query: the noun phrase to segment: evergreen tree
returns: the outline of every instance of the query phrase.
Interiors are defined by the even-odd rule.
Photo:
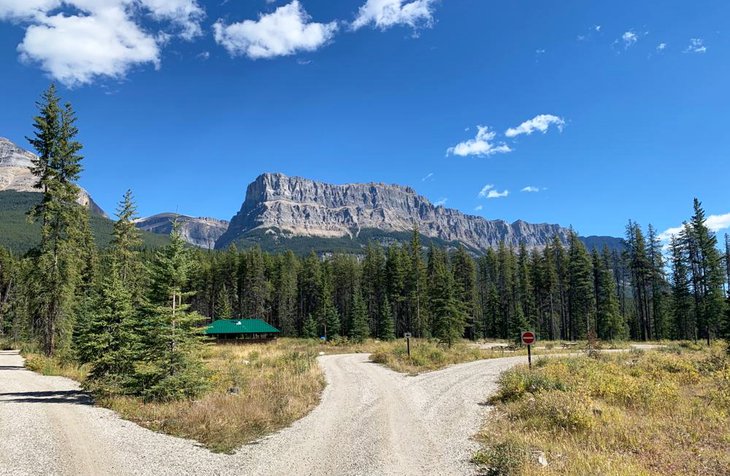
[[[674,330],[673,337],[679,339],[697,339],[697,333],[696,324],[694,318],[692,293],[690,287],[689,269],[687,263],[686,250],[684,246],[684,241],[673,235],[670,242],[670,250],[672,269],[672,276],[671,289],[672,293],[671,308],[672,318]]]
[[[368,322],[367,309],[365,302],[359,290],[355,294],[352,310],[352,316],[351,320],[352,324],[350,329],[349,336],[354,342],[363,342],[370,334],[370,330]]]
[[[611,268],[611,256],[608,248],[604,246],[603,255],[599,257],[597,252],[594,252],[594,271],[596,278],[596,333],[599,338],[611,340],[618,339],[626,339],[627,329],[623,322],[620,312],[618,299],[613,272]]]
[[[385,296],[378,313],[377,334],[376,334],[379,339],[390,341],[395,339],[395,326],[392,314],[391,305],[386,295]]]
[[[480,314],[477,287],[476,265],[474,261],[467,253],[461,245],[452,257],[452,268],[454,279],[456,296],[461,307],[464,311],[466,319],[466,328],[467,336],[471,339],[475,339],[477,335],[476,329],[478,318]]]
[[[659,339],[669,338],[669,326],[668,307],[669,292],[665,269],[664,257],[662,251],[662,245],[653,226],[649,224],[648,231],[648,255],[650,266],[650,282],[652,303],[651,301],[654,334],[652,338]]]
[[[305,320],[302,333],[303,337],[307,338],[314,339],[318,338],[317,326],[316,321],[312,317],[310,313]]]
[[[717,238],[706,225],[705,213],[699,200],[694,198],[694,213],[686,228],[685,239],[688,240],[690,252],[691,269],[695,291],[696,304],[695,309],[697,324],[709,344],[713,336],[717,335],[721,329],[724,316],[725,297],[723,291],[724,274],[721,257],[717,247]]]
[[[570,330],[569,334],[572,340],[585,338],[590,331],[595,331],[595,301],[592,263],[586,248],[575,233],[571,232],[570,236],[569,261],[569,294]]]
[[[449,346],[459,339],[463,337],[466,317],[462,307],[456,296],[454,279],[447,265],[445,253],[432,247],[429,258],[429,296],[432,320],[432,335]]]
[[[34,279],[37,289],[32,295],[32,309],[36,329],[41,338],[43,350],[49,355],[55,354],[60,337],[62,346],[66,350],[73,325],[72,317],[78,303],[77,298],[78,287],[82,284],[84,265],[90,263],[91,259],[87,254],[89,240],[88,213],[76,201],[80,190],[76,184],[81,171],[81,144],[74,139],[78,132],[75,125],[76,117],[70,104],[60,107],[60,100],[56,94],[55,86],[51,85],[38,104],[39,115],[34,118],[35,136],[27,139],[39,154],[33,165],[32,172],[37,177],[36,188],[42,189],[43,197],[39,205],[32,210],[30,217],[41,220],[41,242],[35,253]]]
[[[320,292],[318,314],[318,319],[323,330],[327,340],[337,337],[341,335],[341,321],[336,307],[334,306],[332,296],[332,279],[327,267],[325,267],[325,272],[321,275]]]
[[[135,363],[133,389],[147,400],[170,400],[195,397],[205,389],[206,384],[204,368],[200,359],[200,329],[195,325],[201,321],[201,316],[189,310],[189,306],[183,301],[191,295],[187,290],[188,280],[194,265],[190,258],[189,251],[175,225],[168,245],[156,252],[151,269],[151,291],[150,300],[152,304],[144,317],[139,361]]]
[[[427,325],[428,319],[426,301],[426,291],[427,287],[426,278],[426,267],[423,258],[423,248],[421,242],[420,233],[416,224],[414,226],[408,252],[410,255],[410,263],[406,286],[407,287],[409,320],[411,324],[410,329],[416,336],[422,336],[426,335],[428,326]]]

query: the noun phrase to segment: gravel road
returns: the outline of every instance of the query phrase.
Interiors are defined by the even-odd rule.
[[[318,358],[328,381],[320,405],[308,415],[291,426],[254,444],[244,446],[233,455],[213,454],[191,441],[155,433],[123,420],[109,410],[92,406],[75,381],[59,377],[45,377],[24,369],[22,359],[16,351],[2,351],[0,355],[0,475],[228,475],[463,475],[475,472],[469,460],[477,445],[471,438],[478,431],[487,408],[480,404],[495,390],[497,377],[502,371],[525,361],[525,357],[512,357],[467,363],[413,377],[402,375],[370,362],[366,354],[333,355]]]

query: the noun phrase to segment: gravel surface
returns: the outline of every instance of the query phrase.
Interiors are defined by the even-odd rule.
[[[413,377],[402,375],[370,362],[367,354],[332,355],[318,358],[328,381],[319,406],[289,428],[242,448],[233,455],[213,454],[192,441],[155,433],[121,419],[112,411],[92,406],[75,381],[59,377],[45,377],[22,368],[23,361],[16,351],[2,351],[0,357],[0,475],[228,475],[466,475],[475,471],[469,460],[478,445],[470,438],[477,433],[488,409],[481,404],[496,388],[497,377],[503,371],[526,360],[524,356],[472,362]]]

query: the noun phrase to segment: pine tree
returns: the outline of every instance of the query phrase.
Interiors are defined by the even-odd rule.
[[[82,282],[84,266],[90,263],[88,213],[76,201],[80,190],[76,184],[81,171],[81,144],[74,139],[78,132],[75,125],[76,117],[70,104],[60,107],[60,100],[56,94],[55,86],[51,85],[38,104],[39,115],[34,118],[35,136],[28,139],[38,153],[38,158],[34,160],[32,171],[37,178],[36,187],[43,191],[43,199],[31,212],[31,218],[41,220],[41,242],[35,256],[34,278],[37,289],[32,295],[32,305],[37,332],[40,336],[45,354],[55,355],[60,337],[62,348],[67,349],[73,326],[73,316],[77,303],[77,293]],[[91,270],[86,266],[87,275]]]
[[[653,324],[653,338],[658,339],[669,338],[669,332],[668,303],[669,293],[665,269],[666,268],[662,251],[662,245],[653,226],[649,224],[648,231],[648,255],[650,266],[650,282],[652,303],[651,301]]]
[[[594,271],[596,278],[596,333],[599,338],[609,340],[624,339],[628,336],[626,327],[622,321],[613,273],[611,266],[611,255],[608,248],[604,247],[603,253],[600,257],[594,251]]]
[[[423,336],[426,334],[428,318],[427,314],[426,297],[426,269],[423,258],[423,250],[421,242],[420,232],[416,224],[414,226],[408,252],[410,256],[410,264],[407,279],[408,308],[409,316],[408,320],[411,324],[410,329],[416,336]]]
[[[305,320],[302,333],[303,337],[307,338],[314,339],[318,338],[317,326],[316,321],[312,317],[310,313]]]
[[[590,331],[595,331],[595,301],[592,263],[586,248],[575,233],[571,232],[570,236],[569,261],[569,310],[571,319],[570,336],[572,340],[585,338]]]
[[[712,337],[717,335],[721,329],[725,308],[723,290],[724,272],[722,268],[722,261],[717,246],[717,238],[706,225],[705,213],[699,200],[694,198],[694,213],[690,222],[685,228],[685,234],[690,246],[690,260],[692,264],[693,281],[695,289],[696,304],[695,308],[697,325],[704,334],[709,346]]]
[[[672,294],[671,307],[672,319],[674,327],[673,337],[677,339],[697,339],[697,335],[696,322],[694,321],[693,302],[689,276],[690,272],[687,263],[686,250],[684,246],[685,241],[673,235],[670,242],[670,250],[672,269],[672,277],[671,288]]]
[[[341,335],[341,321],[337,310],[333,303],[332,292],[332,279],[327,267],[321,277],[318,316],[318,320],[324,331],[324,335],[328,341]]]
[[[467,253],[461,245],[452,257],[452,269],[454,278],[456,295],[461,307],[464,311],[466,318],[466,322],[467,334],[470,339],[475,339],[477,335],[476,326],[480,314],[477,290],[477,284],[476,265],[474,261]]]
[[[89,376],[90,387],[96,392],[109,395],[129,393],[134,371],[134,363],[138,358],[137,351],[139,316],[133,304],[133,296],[125,282],[121,278],[122,272],[115,258],[107,258],[106,271],[102,276],[98,289],[91,301],[91,311],[78,331],[77,344],[77,354],[82,362],[91,363],[92,367]]]
[[[186,290],[194,263],[175,223],[169,244],[156,252],[151,269],[151,291],[150,300],[152,304],[144,321],[145,327],[142,332],[143,338],[141,344],[141,361],[136,363],[133,386],[136,391],[147,400],[171,400],[196,397],[205,389],[206,384],[204,368],[200,360],[200,330],[196,325],[203,319],[198,314],[189,311],[189,306],[184,301],[191,294]]]
[[[430,313],[432,317],[432,335],[450,347],[454,342],[463,337],[465,327],[466,315],[455,293],[455,285],[452,273],[448,269],[445,253],[439,250],[432,249],[429,258],[429,289]]]
[[[355,294],[352,310],[351,326],[349,336],[354,342],[362,342],[370,336],[370,330],[368,322],[367,309],[365,302],[359,290]]]
[[[377,332],[377,337],[383,340],[390,341],[395,339],[395,326],[392,314],[391,305],[386,295],[385,296],[378,313]]]

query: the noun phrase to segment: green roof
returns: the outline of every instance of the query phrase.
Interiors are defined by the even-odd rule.
[[[217,320],[207,327],[205,334],[211,335],[228,334],[252,334],[275,333],[279,333],[280,331],[262,320],[258,319],[233,319],[229,320]]]

